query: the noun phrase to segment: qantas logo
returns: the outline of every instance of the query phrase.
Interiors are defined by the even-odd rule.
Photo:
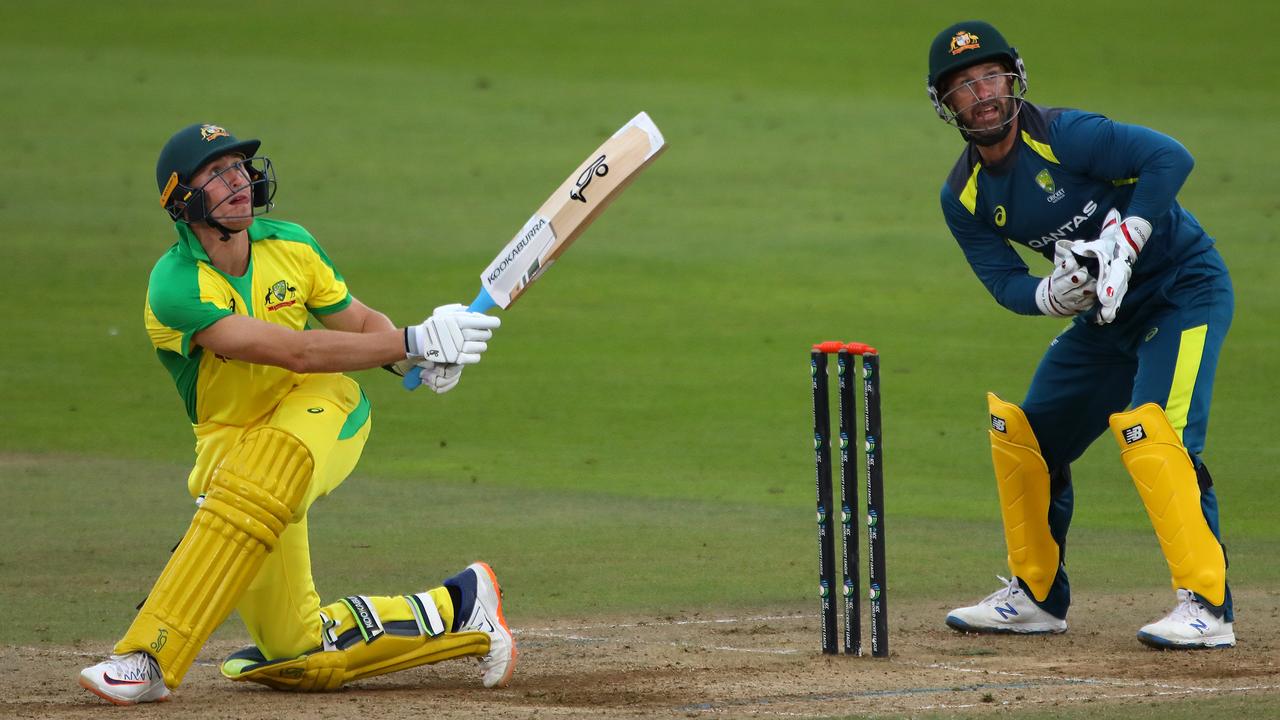
[[[1058,240],[1063,239],[1073,240],[1078,238],[1078,230],[1091,219],[1098,208],[1097,203],[1091,200],[1084,205],[1080,211],[1056,229],[1039,238],[1028,241],[1027,245],[1035,250],[1052,244]]]
[[[586,189],[595,177],[603,177],[608,174],[609,168],[606,162],[606,155],[602,154],[580,174],[575,183],[575,189],[570,192],[571,199],[577,200],[586,203],[587,199],[584,193]]]

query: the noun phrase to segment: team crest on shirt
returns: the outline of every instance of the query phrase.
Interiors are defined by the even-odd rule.
[[[952,38],[950,44],[950,54],[955,55],[959,55],[966,51],[980,49],[979,36],[963,30],[959,30]]]
[[[1039,187],[1048,194],[1047,202],[1055,203],[1062,199],[1066,194],[1064,189],[1057,189],[1055,182],[1047,169],[1043,169],[1035,176],[1035,180]]]
[[[296,304],[296,287],[292,286],[287,280],[280,280],[273,284],[267,292],[264,301],[267,311],[276,311]]]
[[[210,124],[205,124],[200,127],[201,138],[207,142],[211,142],[217,138],[222,137],[230,137],[230,133],[222,127]]]

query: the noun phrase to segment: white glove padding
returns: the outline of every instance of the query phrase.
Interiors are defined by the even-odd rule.
[[[1153,231],[1151,224],[1143,218],[1134,216],[1117,223],[1104,223],[1104,229],[1097,242],[1110,252],[1109,260],[1105,265],[1100,264],[1097,284],[1098,300],[1100,307],[1096,320],[1100,325],[1114,321],[1125,294],[1132,272],[1132,266]]]
[[[419,373],[422,387],[427,387],[439,395],[447,392],[457,385],[460,379],[464,366],[460,364],[435,363],[423,360],[416,365],[415,370]]]
[[[446,305],[436,309],[424,323],[405,328],[406,357],[413,360],[421,359],[440,364],[474,364],[480,362],[481,354],[487,350],[487,342],[492,336],[492,330],[500,326],[500,319],[480,313],[468,312],[463,305]]]
[[[1055,266],[1052,274],[1042,280],[1037,292],[1037,304],[1044,314],[1061,317],[1073,316],[1091,308],[1096,300],[1095,288],[1096,280],[1081,263],[1073,251],[1073,242],[1061,239],[1055,245]]]

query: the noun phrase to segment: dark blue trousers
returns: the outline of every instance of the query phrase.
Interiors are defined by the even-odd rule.
[[[1109,416],[1152,401],[1164,408],[1175,430],[1179,432],[1195,466],[1200,484],[1202,509],[1214,536],[1219,537],[1217,502],[1209,475],[1199,456],[1204,448],[1217,361],[1233,316],[1234,296],[1229,274],[1218,252],[1212,249],[1185,262],[1136,308],[1122,308],[1122,319],[1107,325],[1093,324],[1091,317],[1079,316],[1051,344],[1037,368],[1022,407],[1034,431],[1051,476],[1053,499],[1050,509],[1050,529],[1056,541],[1064,550],[1073,507],[1070,463],[1082,455],[1090,444],[1109,429]],[[1061,566],[1048,597],[1040,606],[1057,617],[1065,617],[1070,601],[1069,581]],[[1227,621],[1233,620],[1229,587],[1223,609]]]

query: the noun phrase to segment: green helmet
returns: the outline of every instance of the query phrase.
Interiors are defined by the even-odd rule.
[[[1027,77],[1024,64],[1017,52],[994,26],[984,21],[972,20],[955,23],[938,33],[930,45],[927,90],[935,110],[944,121],[959,126],[954,113],[949,113],[944,103],[944,93],[940,90],[947,75],[977,64],[999,60],[1004,62],[1008,68],[1007,72],[1016,77],[1020,87],[1013,91],[1012,97],[1020,111],[1022,98],[1027,91]],[[969,140],[965,128],[961,127],[961,133]]]
[[[1019,57],[1015,48],[1011,47],[999,31],[992,25],[983,21],[974,20],[956,23],[941,31],[935,38],[930,46],[928,84],[932,88],[937,88],[943,75],[973,65],[997,59],[1007,60],[1012,70],[1019,70]]]
[[[205,207],[202,188],[191,187],[192,176],[205,164],[227,154],[238,153],[246,158],[245,166],[252,181],[253,206],[269,209],[276,184],[269,159],[255,157],[261,142],[255,139],[241,141],[221,126],[207,123],[199,123],[185,127],[173,135],[161,150],[156,167],[156,176],[161,205],[175,221],[182,220],[196,221],[207,220],[207,214],[211,209]],[[248,160],[257,159],[264,165],[262,169],[255,168]]]

